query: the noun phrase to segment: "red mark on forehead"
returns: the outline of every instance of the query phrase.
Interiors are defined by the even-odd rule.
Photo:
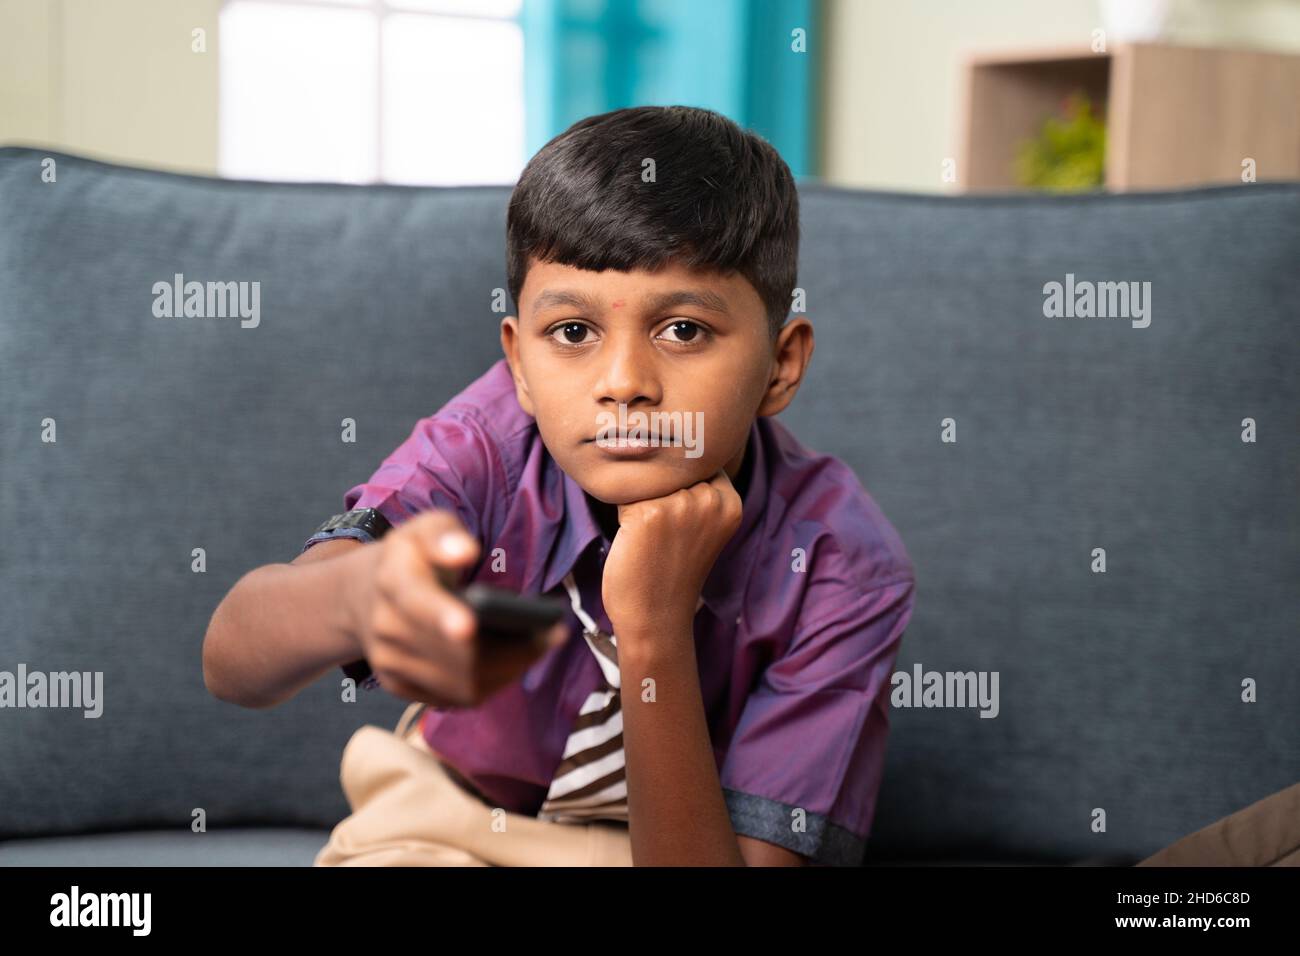
[[[617,300],[612,303],[611,307],[615,309],[622,307],[625,303],[625,300]]]

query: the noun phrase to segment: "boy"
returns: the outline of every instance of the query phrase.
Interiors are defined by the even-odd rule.
[[[802,447],[773,417],[793,400],[814,349],[807,318],[785,319],[797,280],[798,196],[789,169],[769,144],[713,111],[649,106],[588,117],[552,140],[528,163],[510,199],[506,272],[518,315],[504,317],[499,332],[505,357],[414,430],[369,479],[345,493],[345,508],[359,520],[314,533],[292,564],[260,567],[239,581],[214,614],[204,646],[205,681],[215,696],[250,707],[274,706],[336,665],[406,699],[428,702],[420,732],[459,780],[491,805],[551,820],[626,820],[636,865],[854,865],[861,861],[875,806],[886,744],[889,677],[913,607],[914,569],[898,535],[845,463]],[[576,614],[553,630],[547,647],[504,655],[476,649],[473,616],[449,586],[478,580],[526,594],[568,594]],[[644,420],[668,424],[668,435],[638,431]]]

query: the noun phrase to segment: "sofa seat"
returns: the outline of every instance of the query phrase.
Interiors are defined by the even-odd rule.
[[[171,830],[151,830],[20,839],[0,842],[0,866],[310,866],[318,852],[329,839],[329,830],[308,828],[229,828],[199,833]]]

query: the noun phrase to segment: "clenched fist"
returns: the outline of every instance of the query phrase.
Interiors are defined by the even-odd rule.
[[[693,620],[700,591],[721,551],[739,528],[744,504],[724,469],[713,477],[664,496],[618,506],[619,527],[604,566],[601,598],[615,634],[688,628]]]

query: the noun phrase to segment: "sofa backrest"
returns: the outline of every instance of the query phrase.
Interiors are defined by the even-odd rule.
[[[886,770],[868,855],[1006,858],[1141,855],[1300,778],[1300,681],[1296,666],[1297,464],[1296,302],[1300,302],[1300,185],[1277,184],[1129,196],[957,198],[880,194],[802,183],[801,286],[818,339],[808,378],[784,420],[805,444],[848,461],[900,532],[918,571],[917,606],[895,670],[998,674],[998,715],[981,719],[978,708],[891,708]],[[213,699],[202,685],[201,644],[212,609],[251,567],[292,560],[304,540],[412,429],[500,355],[491,290],[504,288],[505,187],[421,188],[231,182],[124,168],[40,150],[0,149],[0,578],[0,670],[103,672],[103,717],[67,710],[0,709],[0,837],[188,824],[199,807],[212,827],[239,824],[331,825],[348,811],[337,781],[340,750],[360,723],[394,724],[405,702],[380,691],[343,704],[335,671],[275,710],[249,711]],[[260,282],[259,319],[156,317],[156,284],[183,280]],[[1046,317],[1045,283],[1149,281],[1150,320]],[[56,160],[56,181],[41,179],[46,156]],[[1255,421],[1257,441],[1241,441],[1245,418]],[[1256,681],[1256,702],[1243,703],[1243,681]],[[341,441],[344,418],[355,421],[355,442]]]

